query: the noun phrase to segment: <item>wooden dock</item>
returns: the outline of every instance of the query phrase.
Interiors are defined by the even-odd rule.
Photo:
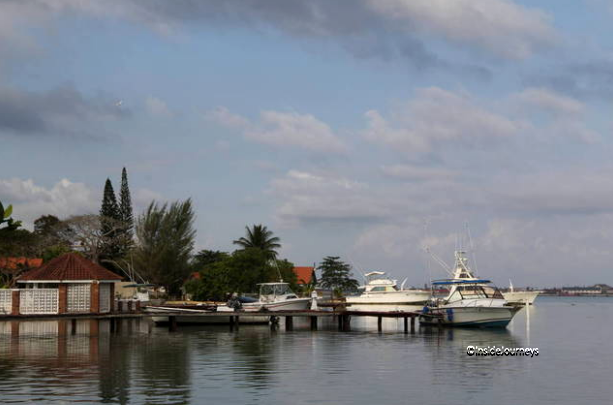
[[[281,317],[285,320],[284,324],[285,330],[290,331],[294,329],[294,318],[308,318],[310,322],[310,329],[314,331],[318,329],[320,318],[336,319],[339,331],[351,331],[351,318],[360,317],[372,317],[377,318],[377,331],[382,331],[383,318],[403,319],[404,333],[415,333],[415,321],[419,314],[415,312],[376,312],[339,310],[335,311],[325,310],[301,310],[299,311],[266,311],[248,312],[244,311],[228,312],[197,312],[169,311],[156,313],[150,312],[118,312],[103,314],[60,314],[38,315],[14,315],[0,316],[0,321],[35,320],[70,320],[74,328],[76,321],[80,319],[103,320],[111,320],[111,330],[115,330],[120,320],[130,318],[151,318],[157,316],[168,317],[168,327],[170,331],[177,331],[179,324],[176,318],[203,318],[230,318],[229,327],[236,330],[241,324],[241,317],[260,317],[267,318],[271,329],[278,329]],[[219,323],[226,323],[225,320]]]
[[[331,311],[309,310],[303,310],[299,311],[264,311],[252,312],[238,311],[230,313],[226,312],[209,312],[197,313],[173,312],[169,311],[156,314],[152,313],[146,315],[168,317],[169,331],[176,331],[178,327],[177,317],[186,318],[194,317],[201,318],[230,317],[230,329],[237,328],[240,324],[240,317],[247,316],[268,317],[271,328],[275,330],[278,326],[280,317],[285,319],[285,329],[289,331],[293,330],[294,318],[300,317],[310,319],[310,330],[318,330],[318,318],[336,318],[338,323],[338,329],[342,331],[351,331],[351,317],[375,317],[379,320],[377,321],[378,331],[382,331],[382,322],[383,318],[402,318],[404,321],[404,333],[415,333],[415,319],[420,315],[415,312],[376,312],[354,311]]]

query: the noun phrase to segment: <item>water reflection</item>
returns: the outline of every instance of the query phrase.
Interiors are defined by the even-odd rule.
[[[167,334],[152,339],[140,330],[144,323],[139,320],[124,320],[115,333],[111,333],[110,321],[103,320],[78,320],[75,324],[68,320],[50,321],[16,321],[0,323],[0,392],[4,400],[18,402],[63,400],[128,404],[132,398],[151,403],[184,404],[190,402],[189,348],[185,341],[175,338],[171,343]]]

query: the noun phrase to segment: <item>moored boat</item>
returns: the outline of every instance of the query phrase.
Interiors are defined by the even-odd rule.
[[[346,302],[350,310],[355,311],[370,311],[379,312],[402,311],[413,311],[420,308],[430,298],[430,291],[417,289],[408,289],[398,288],[397,281],[389,278],[385,276],[386,272],[374,271],[365,274],[366,282],[362,288],[363,292],[358,296],[346,296]]]
[[[447,296],[443,298],[432,298],[423,309],[419,318],[420,324],[430,325],[435,324],[454,326],[497,327],[506,327],[520,308],[509,304],[497,288],[491,285],[489,280],[474,278],[468,266],[464,251],[455,252],[455,270],[452,278],[432,282],[432,288],[450,288]]]

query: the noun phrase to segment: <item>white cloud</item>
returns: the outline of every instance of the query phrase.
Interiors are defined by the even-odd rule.
[[[507,0],[456,0],[452,1],[442,0],[415,1],[409,0],[367,0],[370,8],[409,30],[414,29],[441,36],[452,42],[457,42],[475,45],[491,52],[508,58],[523,59],[533,54],[539,48],[550,46],[556,40],[556,34],[551,24],[551,18],[541,11],[524,7]]]
[[[14,205],[13,218],[23,221],[25,227],[32,229],[34,220],[43,215],[54,215],[61,219],[74,215],[89,214],[95,214],[99,211],[102,194],[102,189],[93,189],[86,184],[74,182],[64,178],[49,188],[35,184],[34,180],[28,179],[10,178],[12,179],[0,179],[0,201],[7,205]],[[153,200],[161,200],[162,196],[158,193],[144,188],[132,190],[132,198],[135,214],[137,214]]]
[[[413,165],[401,164],[396,165],[384,166],[381,167],[382,173],[387,176],[403,180],[411,180],[415,181],[422,180],[435,180],[439,179],[441,180],[452,179],[458,174],[454,171],[442,168],[422,167]]]
[[[479,105],[472,97],[450,92],[437,87],[433,87],[419,90],[416,97],[410,101],[405,109],[386,119],[377,111],[367,111],[368,128],[363,132],[365,137],[370,140],[388,145],[410,154],[428,152],[435,146],[444,147],[450,143],[472,143],[478,140],[482,142],[499,138],[504,138],[516,135],[522,126],[521,122],[515,121]]]
[[[74,183],[64,178],[50,188],[46,188],[35,184],[32,179],[23,180],[16,178],[0,180],[0,200],[7,204],[12,204],[14,208],[13,218],[23,221],[26,227],[30,227],[34,220],[40,216],[50,214],[62,218],[74,215],[97,212],[101,194],[94,193],[89,187],[82,183]]]
[[[232,113],[225,107],[218,107],[217,109],[207,112],[205,118],[232,129],[240,130],[246,138],[261,143],[279,147],[293,147],[323,153],[345,153],[348,149],[347,145],[336,135],[328,125],[309,114],[300,114],[293,112],[267,111],[261,112],[259,121],[254,123],[239,115]]]
[[[225,127],[236,129],[243,129],[249,127],[250,123],[249,120],[237,114],[232,113],[225,107],[220,106],[213,110],[205,112],[204,117],[205,119],[216,123]]]
[[[573,115],[580,114],[584,111],[585,107],[581,102],[571,97],[543,88],[528,88],[517,94],[511,97],[523,104],[528,108],[536,107],[558,115],[565,115],[569,114]]]
[[[170,117],[174,115],[169,109],[166,103],[162,100],[156,97],[150,96],[146,98],[145,103],[147,109],[150,114],[155,116]]]

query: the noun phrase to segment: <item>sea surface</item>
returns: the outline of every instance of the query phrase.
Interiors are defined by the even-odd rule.
[[[334,322],[320,322],[318,331],[312,332],[307,322],[294,320],[294,330],[288,333],[282,326],[274,332],[268,326],[244,325],[233,331],[224,326],[182,326],[174,333],[163,327],[153,327],[145,320],[123,320],[117,332],[111,333],[109,321],[79,320],[74,335],[69,321],[44,321],[0,322],[0,403],[66,404],[70,403],[175,404],[383,404],[613,404],[613,298],[573,298],[539,297],[534,306],[518,313],[506,330],[416,328],[415,334],[404,334],[402,321],[384,320],[383,331],[378,333],[376,319],[352,319],[351,332],[339,332]],[[538,347],[538,357],[472,357],[467,355],[468,345],[486,347]]]

